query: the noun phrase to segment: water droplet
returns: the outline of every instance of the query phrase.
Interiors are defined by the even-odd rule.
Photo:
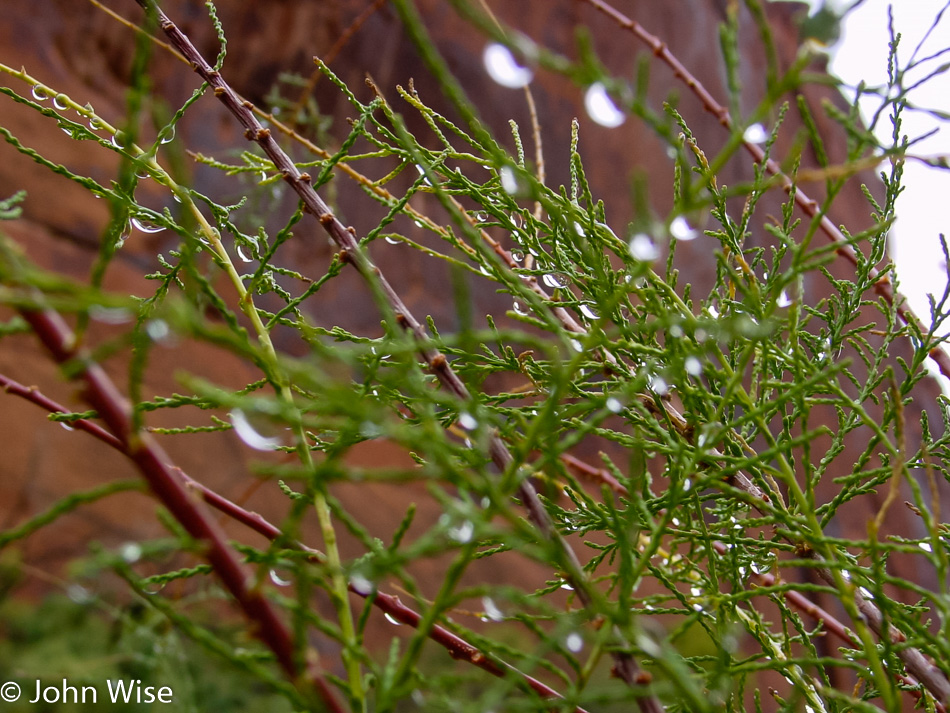
[[[423,183],[426,185],[431,186],[432,184],[426,176],[425,178],[426,174],[424,169],[420,164],[415,164],[415,167],[419,174],[419,175],[423,177]]]
[[[239,244],[235,245],[236,252],[240,260],[246,263],[252,262],[252,258],[248,257],[245,253],[243,247]]]
[[[131,226],[140,231],[146,233],[157,233],[165,230],[165,226],[151,222],[147,220],[134,217],[130,221]]]
[[[516,195],[520,190],[520,184],[516,174],[513,168],[509,166],[502,166],[499,172],[502,187],[504,191],[510,195]]]
[[[873,599],[873,595],[867,588],[863,587],[859,587],[859,591],[862,596],[867,600],[872,601]]]
[[[689,241],[695,239],[700,233],[691,226],[685,217],[681,216],[677,216],[670,224],[670,234],[676,239],[682,241]]]
[[[156,595],[161,592],[164,588],[165,584],[164,582],[149,582],[143,584],[142,589],[143,592],[148,595]]]
[[[719,311],[717,309],[714,305],[710,304],[706,309],[707,313],[714,319],[718,319],[720,315]]]
[[[570,584],[566,582],[562,582],[561,586],[560,584],[560,589],[568,591],[574,591],[574,587]]]
[[[272,568],[269,572],[269,576],[271,580],[276,586],[285,587],[292,585],[292,580],[281,575],[276,568]]]
[[[572,225],[574,232],[580,237],[586,237],[587,234],[585,229],[581,223],[574,221]]]
[[[624,123],[626,117],[622,111],[618,108],[609,94],[604,84],[600,82],[596,82],[587,89],[584,99],[585,110],[594,122],[608,128],[615,128]]]
[[[755,123],[746,128],[743,134],[743,140],[748,143],[755,144],[760,144],[766,141],[769,136],[763,126],[759,123]]]
[[[350,578],[350,585],[353,590],[362,596],[369,596],[373,592],[375,588],[371,580],[360,574],[353,574]]]
[[[391,235],[385,235],[384,238],[385,242],[392,245],[399,245],[402,241]]]
[[[142,555],[142,548],[137,542],[127,542],[121,546],[119,553],[121,558],[127,563],[133,563],[138,561]]]
[[[614,397],[607,398],[607,400],[605,405],[607,409],[613,413],[619,413],[623,410],[623,406],[620,400]]]
[[[568,635],[565,641],[565,645],[568,650],[574,653],[580,652],[583,648],[583,639],[580,634],[575,632]]]
[[[64,421],[58,421],[59,425],[65,430],[70,431],[74,431],[75,429],[68,423]]]
[[[694,356],[688,356],[684,362],[684,369],[690,376],[699,377],[703,371],[703,366],[700,360]]]
[[[517,314],[522,316],[528,314],[528,310],[518,301],[513,301],[513,311]]]
[[[589,303],[583,303],[579,306],[579,310],[582,315],[587,318],[593,320],[599,319],[599,315],[596,310],[591,307]]]
[[[504,614],[498,607],[490,597],[486,596],[482,598],[482,604],[485,615],[490,621],[500,621],[504,619]]]
[[[66,588],[66,593],[70,600],[78,604],[84,604],[90,602],[94,598],[90,591],[81,585],[75,584],[71,584]]]
[[[147,322],[145,326],[145,330],[150,339],[155,342],[161,342],[167,339],[170,334],[170,329],[168,325],[164,320],[159,319],[155,319]]]
[[[629,245],[629,250],[632,257],[637,260],[645,262],[651,262],[655,260],[659,257],[659,252],[654,243],[651,237],[643,233],[637,233],[631,239]]]
[[[277,449],[280,445],[280,438],[264,436],[253,427],[247,417],[241,409],[234,409],[229,415],[233,427],[238,436],[249,446],[255,449],[264,451]]]
[[[523,261],[525,256],[523,251],[519,249],[515,249],[510,252],[511,258],[513,261],[519,263]]]
[[[44,101],[50,98],[50,92],[44,86],[39,84],[34,84],[31,91],[33,98],[37,101]]]
[[[126,147],[127,139],[123,132],[118,131],[111,136],[110,140],[113,146],[118,149],[123,149]]]
[[[463,412],[459,414],[458,422],[461,427],[466,430],[471,431],[477,428],[478,422],[472,415],[466,412]]]
[[[61,111],[66,111],[68,108],[68,104],[66,103],[67,97],[63,94],[57,94],[53,99],[53,105],[56,110]]]
[[[402,624],[390,614],[387,612],[383,614],[386,620],[395,626],[399,626]]]
[[[792,302],[788,295],[786,290],[783,289],[780,294],[776,302],[776,306],[780,308],[785,308],[791,306]]]
[[[124,324],[129,323],[132,319],[132,315],[128,310],[121,308],[110,308],[99,305],[92,305],[89,309],[89,316],[96,321],[107,324]]]
[[[926,542],[920,542],[918,545],[920,549],[924,551],[929,553],[933,551],[932,548],[931,544]]]
[[[570,280],[565,274],[556,272],[543,275],[542,277],[542,281],[547,287],[554,288],[564,288],[568,286]]]
[[[750,564],[750,569],[756,574],[761,575],[767,573],[771,569],[772,565],[772,561],[766,561],[761,563],[753,561]]]
[[[658,395],[666,395],[669,391],[669,387],[665,379],[659,375],[651,375],[649,378],[649,384],[651,389]]]
[[[71,138],[73,137],[73,131],[70,127],[62,125],[60,127],[63,132],[68,136]]]
[[[160,144],[167,144],[174,140],[176,133],[176,127],[171,125],[166,131],[160,140]]]
[[[496,43],[488,44],[483,53],[483,62],[490,77],[500,85],[510,88],[518,88],[526,86],[533,78],[532,70],[519,64],[509,49],[503,45]]]
[[[683,328],[678,324],[674,324],[670,326],[669,331],[670,337],[677,339],[682,338],[684,334]]]
[[[474,533],[474,526],[472,522],[468,521],[464,521],[460,526],[449,529],[449,536],[455,541],[461,544],[465,544],[471,540]]]
[[[583,352],[583,345],[579,340],[571,338],[570,341],[571,346],[575,351],[579,353]]]

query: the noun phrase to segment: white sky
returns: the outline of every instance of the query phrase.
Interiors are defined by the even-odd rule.
[[[938,240],[940,232],[950,236],[950,171],[931,168],[916,161],[906,161],[904,174],[906,190],[897,201],[898,220],[892,234],[891,251],[896,264],[901,291],[906,295],[912,308],[924,322],[929,319],[928,292],[940,296],[946,283],[946,268]],[[853,86],[863,79],[871,86],[884,84],[887,77],[888,7],[892,6],[895,31],[902,34],[897,56],[900,65],[905,66],[940,10],[948,4],[948,0],[865,0],[847,17],[840,40],[833,49],[832,71]],[[919,106],[950,112],[950,73],[932,79],[911,94],[911,102]],[[950,46],[950,10],[917,54],[919,60]],[[913,155],[950,156],[950,127],[912,148]],[[904,112],[902,131],[913,139],[937,127],[939,121],[919,112]],[[909,74],[907,84],[912,84],[941,65],[950,61],[949,53]],[[878,124],[877,135],[887,140],[892,129],[890,120],[886,119]],[[861,106],[866,112],[875,110],[880,102],[870,98]],[[853,4],[840,0],[831,3],[832,7]]]

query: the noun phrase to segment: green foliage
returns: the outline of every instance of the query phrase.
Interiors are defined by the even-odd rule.
[[[321,149],[292,131],[280,139],[318,193],[352,178],[383,215],[358,243],[369,254],[385,243],[451,278],[454,292],[428,298],[457,307],[454,330],[433,321],[414,331],[381,276],[344,250],[315,273],[304,274],[286,246],[317,226],[302,205],[272,226],[261,219],[287,176],[260,147],[221,157],[196,157],[247,190],[240,202],[226,206],[163,167],[179,121],[209,87],[204,86],[142,144],[153,98],[143,77],[151,46],[140,41],[129,111],[120,130],[87,105],[2,64],[13,86],[0,91],[73,136],[120,155],[121,169],[108,186],[56,163],[0,126],[10,148],[109,202],[113,216],[87,284],[76,284],[31,265],[8,238],[0,251],[0,301],[25,312],[51,307],[76,314],[79,335],[104,316],[126,320],[125,334],[92,346],[89,358],[117,370],[111,356],[122,355],[135,428],[163,437],[232,430],[254,453],[250,470],[287,504],[271,547],[232,542],[260,591],[278,606],[290,626],[297,663],[311,657],[317,640],[330,682],[353,710],[628,710],[635,698],[654,695],[666,710],[900,710],[910,687],[934,711],[933,687],[894,676],[913,676],[908,650],[929,657],[943,681],[950,672],[947,582],[950,535],[936,498],[950,461],[950,403],[940,399],[941,424],[907,422],[930,355],[943,344],[950,291],[934,301],[926,325],[905,318],[879,286],[897,281],[886,260],[886,235],[894,222],[908,140],[899,129],[906,104],[894,37],[892,83],[879,94],[894,126],[893,144],[881,147],[854,115],[827,108],[849,136],[847,164],[835,168],[804,101],[797,106],[804,127],[790,155],[774,156],[789,108],[781,97],[803,85],[807,56],[783,73],[770,55],[768,95],[750,117],[741,117],[740,48],[734,15],[720,33],[734,123],[722,146],[704,146],[673,103],[650,107],[645,71],[633,81],[607,76],[587,37],[577,62],[496,26],[472,3],[454,3],[483,30],[543,67],[589,85],[601,81],[621,109],[655,130],[676,157],[670,216],[641,212],[629,226],[610,226],[606,207],[587,180],[579,125],[569,145],[546,147],[570,163],[570,186],[551,186],[539,178],[540,157],[524,149],[536,129],[512,125],[513,153],[479,121],[476,106],[439,55],[411,1],[397,0],[394,7],[461,121],[456,124],[411,86],[364,101],[323,63],[318,68],[352,106],[350,126],[335,148]],[[270,652],[233,618],[214,616],[222,594],[189,525],[161,510],[171,537],[93,559],[126,582],[136,601],[110,613],[117,635],[82,606],[54,599],[34,610],[15,600],[4,601],[1,669],[11,677],[40,667],[81,678],[73,665],[124,651],[101,670],[184,681],[182,710],[316,707],[304,683],[283,681]],[[198,343],[254,367],[254,381],[239,385],[179,372],[180,393],[153,393],[147,384],[151,350]],[[874,226],[829,246],[815,239],[842,189],[869,157],[891,158],[879,189],[866,191]],[[158,257],[148,295],[110,295],[100,285],[126,241],[159,230],[176,234],[178,247]],[[321,308],[321,297],[355,263],[381,315],[381,327],[371,335],[352,332]],[[378,540],[375,519],[386,506],[370,494],[360,509],[346,509],[335,490],[342,483],[367,489],[407,484],[440,515],[422,522],[411,508],[395,530]],[[284,77],[269,100],[322,143],[332,134],[316,103],[287,98],[306,81]],[[123,482],[76,495],[0,535],[0,547],[30,535],[78,507],[130,487]],[[708,244],[716,282],[700,295],[678,276],[677,244],[695,238]],[[747,128],[771,120],[746,185],[724,186],[718,175],[748,139]],[[799,164],[807,147],[817,156],[828,197],[810,213],[795,207]],[[392,630],[371,607],[395,590],[421,615],[413,629]],[[841,536],[841,523],[878,494],[883,498],[863,537]],[[900,499],[914,512],[918,534],[888,532],[886,514]],[[146,181],[164,187],[176,203],[161,212],[142,205],[135,190]],[[357,466],[364,449],[383,443],[407,456],[384,467]],[[494,291],[506,295],[505,314],[477,315],[470,295]],[[761,206],[783,187],[767,166],[772,158],[786,168],[789,184],[777,218]],[[444,631],[477,646],[454,662],[435,646]],[[626,655],[643,670],[632,689],[609,674]],[[320,554],[297,543],[314,513],[323,539]],[[532,482],[554,531],[525,511]],[[512,564],[526,569],[525,581],[498,581],[484,575]],[[540,678],[565,700],[543,700],[518,671]],[[927,576],[910,580],[887,569],[893,560],[909,561]],[[16,339],[27,324],[18,316],[0,325],[0,339]],[[764,43],[775,51],[763,8],[750,1]],[[0,202],[0,219],[18,218],[24,196]],[[837,251],[854,255],[853,275],[831,270]],[[99,416],[93,411],[51,416],[75,427]],[[846,642],[824,643],[837,621],[849,617]],[[819,598],[835,608],[817,619],[800,605]],[[347,560],[336,543],[344,534],[363,554]],[[753,228],[771,235],[769,247],[749,245]],[[444,389],[446,364],[465,386]],[[488,659],[503,674],[496,678],[472,665]],[[157,426],[156,415],[179,415],[178,427]],[[410,133],[408,115],[423,120],[428,133]],[[274,137],[283,129],[273,114],[264,117]],[[214,68],[228,76],[223,49]],[[579,572],[564,544],[580,552]],[[438,211],[419,213],[419,196]]]

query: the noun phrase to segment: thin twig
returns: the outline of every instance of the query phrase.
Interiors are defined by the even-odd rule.
[[[562,695],[542,682],[494,656],[484,653],[474,645],[437,623],[428,633],[429,638],[444,647],[453,659],[466,661],[497,677],[504,677],[509,674],[521,678],[527,686],[546,698],[564,699]],[[169,466],[187,488],[193,491],[210,506],[273,542],[284,538],[282,530],[259,514],[248,510],[192,478],[176,466]],[[398,596],[380,591],[369,591],[350,582],[348,586],[350,592],[370,601],[371,604],[401,623],[417,628],[422,618],[419,613],[402,603]],[[28,387],[0,373],[0,387],[6,392],[24,399],[51,413],[71,413],[66,407],[45,396],[35,387]],[[120,440],[91,420],[80,418],[70,422],[71,427],[87,432],[123,454],[129,455],[126,445]],[[290,542],[286,544],[305,553],[314,563],[323,564],[327,560],[323,553],[300,542]],[[579,706],[574,708],[575,713],[589,713]]]
[[[252,623],[253,632],[274,654],[285,674],[294,682],[302,678],[313,688],[330,711],[344,713],[344,709],[314,658],[309,656],[303,671],[296,657],[293,636],[273,605],[257,587],[250,586],[254,578],[228,544],[223,533],[211,518],[200,508],[168,465],[169,458],[148,433],[134,432],[129,407],[109,377],[99,365],[75,348],[76,337],[57,312],[49,309],[21,309],[20,313],[57,363],[82,365],[78,377],[85,383],[84,400],[93,407],[148,483],[154,494],[189,534],[202,544],[207,558],[219,578]],[[41,405],[45,402],[32,389],[8,390]],[[99,429],[79,426],[101,439]]]

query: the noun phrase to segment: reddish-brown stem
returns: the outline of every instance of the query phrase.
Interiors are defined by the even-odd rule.
[[[186,35],[168,18],[153,0],[136,0],[144,9],[155,12],[161,27],[171,42],[187,59],[196,73],[212,87],[214,94],[245,129],[245,137],[258,143],[284,179],[297,194],[308,212],[314,215],[328,235],[342,250],[341,256],[384,298],[399,325],[415,338],[421,356],[444,388],[463,401],[472,400],[469,391],[450,365],[445,355],[432,345],[423,326],[413,315],[390,284],[361,247],[354,231],[343,225],[311,185],[309,175],[300,172],[272,135],[270,130],[260,124],[253,111],[253,105],[239,96],[197,50]],[[576,554],[558,533],[531,483],[524,478],[518,486],[518,496],[527,511],[529,519],[545,538],[557,544],[561,555],[561,566],[584,607],[591,611],[593,603],[593,594]],[[629,653],[613,652],[618,676],[633,688],[644,692],[642,671]],[[500,437],[495,433],[489,438],[488,453],[497,470],[504,473],[513,464],[513,457]],[[656,696],[644,695],[637,699],[643,713],[662,713],[663,708]]]
[[[642,26],[603,0],[583,0],[612,19],[624,29],[629,31],[648,46],[656,57],[666,64],[681,81],[697,96],[704,108],[716,118],[722,126],[731,131],[733,127],[733,120],[729,112],[673,54],[665,43]],[[872,267],[869,274],[874,280],[874,291],[889,304],[896,305],[896,311],[906,325],[912,324],[925,335],[929,331],[907,304],[905,297],[894,289],[889,277]],[[813,220],[819,217],[821,209],[819,203],[797,187],[776,162],[769,158],[764,164],[769,173],[778,177],[787,193],[794,191],[794,199],[797,206]],[[825,215],[821,215],[819,221],[820,228],[836,247],[836,252],[856,267],[858,263],[854,248],[849,244],[839,228]],[[950,378],[950,355],[940,346],[931,349],[929,355],[937,365],[944,377]],[[744,140],[742,144],[757,162],[763,162],[766,156],[762,147]]]
[[[75,349],[75,336],[56,311],[21,309],[20,313],[58,364],[79,364],[78,378],[84,382],[84,400],[94,408],[124,452],[135,464],[155,495],[187,532],[203,546],[205,556],[221,581],[237,602],[252,624],[253,632],[274,654],[280,666],[291,680],[311,685],[328,709],[336,713],[344,713],[344,708],[314,660],[308,660],[304,671],[296,659],[293,637],[273,605],[253,583],[254,578],[228,544],[222,532],[186,489],[167,464],[170,460],[148,433],[133,432],[129,407],[111,380],[100,366]],[[32,389],[22,394],[36,403],[43,404]],[[100,438],[100,429],[80,426]]]
[[[440,625],[434,625],[428,634],[431,639],[444,647],[452,658],[466,661],[500,678],[510,674],[522,679],[527,686],[546,698],[563,698],[559,693],[545,684],[511,665],[487,655],[464,639]],[[193,490],[210,506],[273,542],[282,537],[282,531],[258,513],[249,511],[190,477],[178,467],[170,466],[187,488]],[[371,599],[371,604],[401,623],[417,628],[422,617],[419,613],[402,603],[398,596],[382,592],[368,592],[349,583],[349,591],[365,599]],[[0,387],[7,392],[25,399],[52,413],[69,413],[68,409],[44,395],[36,387],[27,387],[0,373]],[[78,419],[70,423],[72,427],[87,432],[122,453],[128,455],[125,444],[89,419]],[[299,542],[289,544],[306,553],[311,560],[318,563],[325,563],[325,557],[322,553]],[[575,706],[574,713],[588,713],[585,709]]]

